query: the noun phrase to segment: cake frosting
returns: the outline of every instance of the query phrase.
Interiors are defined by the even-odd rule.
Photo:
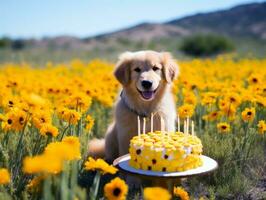
[[[157,131],[155,132],[151,132],[133,137],[130,142],[130,146],[129,151],[131,158],[129,162],[130,166],[131,166],[137,169],[156,171],[171,172],[185,171],[187,170],[196,168],[202,165],[201,155],[202,153],[202,144],[200,140],[197,136],[191,135],[187,133],[177,132],[169,133],[162,131]]]

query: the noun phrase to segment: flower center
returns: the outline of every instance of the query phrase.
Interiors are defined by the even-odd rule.
[[[255,84],[256,83],[258,82],[257,78],[253,78],[252,80]]]
[[[7,120],[8,124],[12,124],[12,119],[9,119]]]
[[[23,125],[24,121],[24,119],[25,118],[21,117],[19,119],[20,124]]]
[[[47,137],[48,136],[52,136],[52,134],[49,130],[48,132],[46,132]]]
[[[226,129],[227,128],[224,124],[222,127],[222,129]]]
[[[252,112],[250,111],[246,113],[248,114],[246,115],[252,115]]]
[[[230,98],[231,102],[235,102],[236,101],[235,98],[232,97]]]
[[[121,189],[119,188],[115,188],[113,191],[113,195],[117,197],[117,195],[118,197],[121,192]]]

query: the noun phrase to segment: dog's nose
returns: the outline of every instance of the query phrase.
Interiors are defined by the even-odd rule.
[[[152,85],[152,81],[147,80],[143,80],[141,83],[142,87],[145,89],[150,89]]]

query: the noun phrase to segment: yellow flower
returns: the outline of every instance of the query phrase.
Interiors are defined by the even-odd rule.
[[[216,97],[217,99],[218,94],[213,92],[206,92],[208,93],[204,93],[204,94],[201,101],[202,105],[211,105],[215,103],[216,101]]]
[[[58,129],[54,126],[50,124],[46,123],[44,124],[43,124],[40,130],[40,134],[44,136],[49,136],[56,137],[59,133],[58,134]]]
[[[196,105],[197,103],[197,98],[194,93],[190,92],[186,93],[184,95],[184,103],[189,104]]]
[[[242,117],[243,120],[246,121],[252,121],[254,119],[255,115],[256,111],[255,113],[255,108],[253,107],[251,108],[245,108],[245,110],[241,113]]]
[[[80,146],[80,142],[78,137],[72,136],[68,136],[63,138],[62,143],[67,145],[68,147],[68,148],[72,149],[71,153],[68,153],[68,157],[67,160],[70,160],[81,159]]]
[[[80,113],[74,110],[69,109],[65,108],[63,108],[59,113],[61,118],[67,122],[71,124],[72,124],[76,125],[78,121],[79,121],[81,117]]]
[[[218,119],[220,115],[220,112],[218,111],[214,111],[208,114],[209,115],[204,115],[203,118],[204,120],[213,121]]]
[[[221,100],[219,103],[219,108],[221,109],[221,113],[225,116],[229,117],[230,118],[234,118],[234,117],[236,113],[236,106],[235,108],[234,104],[231,103],[224,100]]]
[[[10,181],[10,175],[7,169],[5,168],[0,168],[0,185],[8,184]]]
[[[23,129],[26,124],[27,120],[26,117],[26,113],[23,111],[17,108],[12,108],[12,110],[11,110],[7,113],[5,117],[6,121],[5,120],[4,127],[2,127],[6,130],[10,130],[11,129],[17,131],[19,131]]]
[[[266,122],[264,120],[260,120],[257,126],[258,128],[259,135],[260,134],[264,134],[265,131],[266,133]]]
[[[264,107],[266,107],[266,97],[258,96],[256,98],[256,103],[257,101],[258,105],[260,105]]]
[[[125,200],[128,192],[128,187],[124,180],[120,179],[121,178],[116,177],[104,186],[104,193],[105,197],[109,200]]]
[[[160,187],[148,187],[144,188],[144,200],[169,200],[171,199],[171,195],[168,191],[168,190],[165,189]]]
[[[89,115],[87,115],[86,120],[87,124],[86,125],[86,129],[90,131],[94,124],[94,119]]]
[[[181,187],[174,187],[174,195],[178,197],[182,200],[189,200],[190,199],[188,193]]]
[[[40,155],[32,157],[25,157],[23,161],[23,172],[26,173],[30,174],[39,173],[49,173],[56,174],[60,172],[62,170],[63,164],[61,159],[56,156],[58,155],[52,155],[42,154],[44,155]]]
[[[70,137],[66,137],[61,141],[63,142],[54,142],[47,145],[44,152],[46,154],[53,155],[55,155],[59,158],[57,159],[66,160],[78,160],[81,158],[80,149],[80,143],[78,138],[73,136],[68,136]]]
[[[260,76],[256,74],[253,74],[249,76],[248,79],[249,84],[254,85],[262,83],[261,82],[261,76]]]
[[[86,161],[84,165],[85,169],[86,170],[90,170],[94,171],[95,170],[100,170],[101,173],[106,174],[106,173],[115,174],[117,172],[117,168],[116,168],[112,166],[107,164],[104,160],[100,159],[94,160],[94,159],[90,157],[89,156],[88,161]]]
[[[224,99],[220,99],[222,100],[219,100],[219,108],[222,110],[228,110],[225,108],[229,106],[228,101],[227,103]]]
[[[234,92],[229,92],[231,93],[226,94],[224,98],[225,101],[229,104],[234,105],[232,106],[236,107],[241,103],[241,99],[240,95]]]
[[[90,106],[92,101],[91,98],[86,95],[86,93],[78,92],[74,93],[76,94],[69,95],[71,96],[67,98],[67,100],[66,105],[70,108],[74,109],[79,108],[83,110],[88,109]]]
[[[178,108],[178,113],[181,119],[182,118],[191,117],[193,115],[194,111],[194,107],[192,105],[188,104],[185,104],[181,106]]]
[[[63,166],[63,162],[66,161],[77,160],[81,158],[80,151],[80,145],[78,137],[70,136],[69,137],[65,137],[62,141],[63,142],[53,142],[48,144],[43,153],[43,154],[32,157],[26,157],[23,162],[23,171],[30,174],[37,173],[57,173],[61,171]]]
[[[228,133],[230,130],[230,125],[224,122],[220,123],[218,123],[217,126],[218,130],[224,133]]]
[[[79,138],[74,136],[66,136],[68,137],[64,137],[62,141],[62,143],[64,143],[72,146],[71,147],[71,148],[78,149],[80,148],[80,145]]]
[[[52,122],[51,119],[50,113],[46,111],[41,110],[37,110],[39,111],[36,111],[33,113],[32,120],[34,126],[39,129],[41,128],[43,124],[50,124]]]

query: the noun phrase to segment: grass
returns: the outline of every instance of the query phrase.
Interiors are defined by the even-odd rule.
[[[74,59],[78,58],[84,61],[88,61],[94,58],[98,58],[109,61],[114,62],[116,61],[119,54],[125,51],[136,51],[144,49],[151,49],[157,51],[169,51],[178,59],[184,60],[185,59],[189,59],[194,58],[185,54],[180,50],[182,43],[184,39],[181,37],[171,37],[167,38],[159,38],[148,41],[133,41],[129,39],[125,38],[111,39],[102,40],[98,41],[97,45],[90,49],[84,49],[80,48],[76,49],[69,48],[48,46],[47,48],[35,48],[29,46],[23,49],[15,51],[7,48],[7,49],[0,48],[0,63],[11,62],[15,62],[19,63],[24,62],[29,62],[38,66],[43,66],[49,61],[56,63],[67,63]],[[231,38],[233,43],[236,48],[235,53],[238,58],[249,57],[260,58],[264,58],[266,53],[265,42],[264,40],[259,40],[255,38]]]

